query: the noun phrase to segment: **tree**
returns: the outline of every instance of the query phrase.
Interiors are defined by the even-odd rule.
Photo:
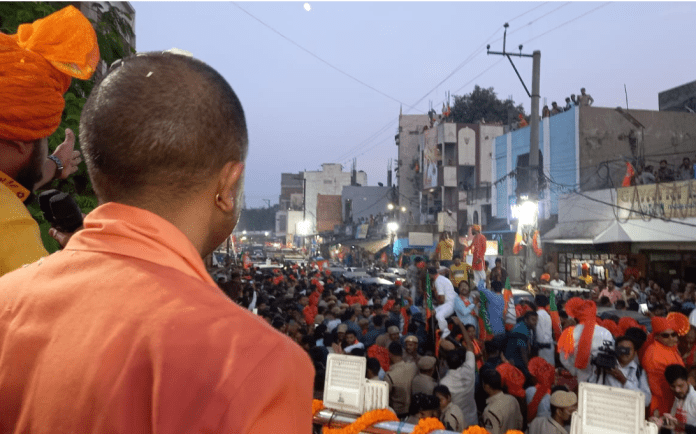
[[[116,61],[136,51],[125,41],[135,35],[129,23],[131,16],[110,5],[106,11],[102,5],[95,2],[90,5],[96,11],[99,18],[96,22],[92,20],[97,36],[101,59],[107,66]],[[50,154],[64,140],[66,128],[70,128],[76,135],[75,149],[79,150],[79,123],[83,106],[100,75],[98,70],[90,80],[73,79],[70,87],[64,96],[65,103],[60,126],[48,139]],[[72,4],[68,2],[0,2],[0,33],[15,34],[19,25],[36,21]],[[88,213],[99,205],[85,166],[83,162],[76,173],[66,180],[57,180],[46,186],[46,189],[54,188],[72,195],[84,213]],[[39,224],[44,245],[49,252],[56,251],[60,246],[48,234],[50,224],[44,219],[37,202],[26,205]]]
[[[513,99],[499,100],[493,88],[482,88],[476,85],[474,89],[470,94],[454,97],[454,105],[452,108],[450,117],[454,122],[463,123],[477,123],[483,120],[487,123],[492,123],[499,122],[504,124],[508,124],[508,119],[517,120],[519,114],[525,114],[522,105],[515,106]]]

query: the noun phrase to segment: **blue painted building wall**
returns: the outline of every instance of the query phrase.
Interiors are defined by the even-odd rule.
[[[578,179],[578,108],[574,107],[569,111],[541,120],[539,136],[539,148],[542,152],[546,174],[556,182],[571,186],[577,185]],[[529,152],[530,144],[530,127],[526,127],[495,138],[492,167],[494,174],[493,179],[498,180],[515,169],[518,156]],[[493,213],[495,217],[502,218],[508,217],[510,197],[514,196],[517,183],[516,179],[512,178],[498,183],[494,188],[495,199]],[[558,214],[558,188],[547,189],[540,193],[540,199],[545,202],[542,206],[549,207],[549,214]]]

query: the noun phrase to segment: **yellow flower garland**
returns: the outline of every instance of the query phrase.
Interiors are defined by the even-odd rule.
[[[427,434],[435,430],[444,430],[445,428],[441,421],[436,418],[423,418],[425,419],[420,419],[418,423],[414,428],[411,434]]]

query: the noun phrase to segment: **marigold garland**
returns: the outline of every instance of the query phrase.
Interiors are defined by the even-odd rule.
[[[462,434],[490,434],[490,432],[484,428],[477,425],[474,425],[469,427],[462,432]],[[522,431],[514,430],[509,430],[504,434],[524,434]]]
[[[378,409],[366,413],[361,416],[353,423],[342,428],[332,428],[324,427],[322,431],[323,434],[358,434],[368,427],[378,423],[389,421],[397,421],[399,420],[395,414],[391,410],[383,409]]]
[[[462,432],[462,434],[490,434],[489,431],[482,427],[477,425],[474,425],[469,427]]]
[[[436,418],[424,418],[419,420],[419,422],[414,428],[410,434],[427,434],[433,431],[438,430],[444,430],[445,428],[441,421]]]
[[[314,398],[312,405],[312,412],[313,416],[317,416],[315,415],[324,408],[323,401],[315,399]]]
[[[574,327],[568,327],[561,335],[558,342],[558,352],[562,355],[567,359],[575,351],[574,346]]]

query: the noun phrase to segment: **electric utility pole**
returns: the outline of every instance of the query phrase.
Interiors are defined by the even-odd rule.
[[[523,46],[519,44],[520,53],[514,53],[506,52],[506,34],[509,24],[505,22],[504,26],[505,30],[503,48],[503,52],[496,52],[490,51],[490,45],[487,46],[487,54],[491,54],[502,55],[507,57],[531,100],[530,133],[530,149],[528,170],[529,194],[529,201],[536,201],[538,198],[538,175],[537,175],[539,163],[538,155],[539,151],[539,123],[540,119],[539,114],[540,84],[540,58],[541,54],[539,50],[534,51],[531,55],[522,53]],[[532,92],[530,93],[512,60],[510,56],[525,57],[531,57],[533,60],[532,85]]]
[[[539,158],[539,124],[540,120],[539,113],[540,85],[540,58],[541,54],[539,50],[535,50],[531,55],[522,53],[523,44],[518,46],[520,53],[514,53],[506,52],[506,35],[509,24],[505,22],[504,29],[503,52],[494,52],[490,51],[490,45],[487,46],[487,54],[491,54],[502,55],[507,57],[531,100],[530,131],[530,148],[527,171],[528,185],[528,200],[533,203],[536,210],[538,210],[538,184]],[[525,57],[531,57],[533,60],[532,83],[532,92],[530,93],[522,78],[512,60],[510,56]],[[532,235],[528,239],[526,250],[524,272],[525,284],[531,280],[536,261],[532,245]],[[531,229],[530,234],[534,234],[534,228]],[[534,224],[536,227],[536,219],[534,219]]]

